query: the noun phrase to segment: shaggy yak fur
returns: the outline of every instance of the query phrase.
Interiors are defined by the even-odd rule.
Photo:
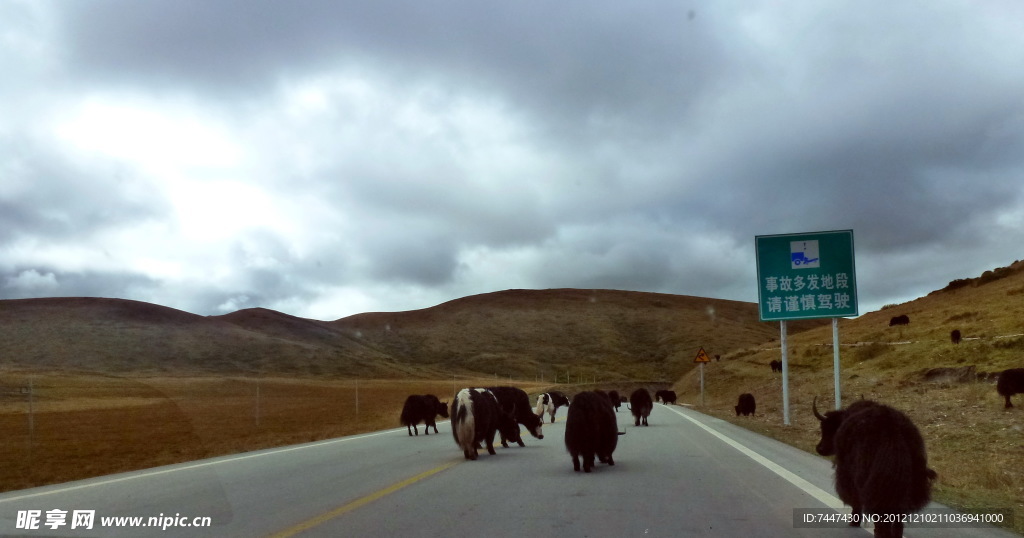
[[[677,395],[675,391],[671,390],[660,390],[655,392],[655,401],[660,400],[664,404],[675,404],[677,400]]]
[[[638,388],[630,395],[630,408],[635,420],[635,426],[643,425],[648,427],[648,418],[653,408],[653,404],[650,393],[644,388]]]
[[[467,388],[459,391],[452,402],[450,412],[453,436],[456,443],[463,451],[466,459],[476,460],[481,441],[485,443],[489,454],[494,455],[493,441],[495,434],[499,429],[510,438],[518,434],[518,427],[513,418],[502,411],[496,397],[486,389],[478,388],[473,389]]]
[[[909,514],[919,511],[929,502],[932,482],[937,474],[928,467],[924,442],[917,427],[899,410],[868,400],[857,401],[844,410],[830,411],[822,415],[817,411],[816,398],[811,408],[821,424],[821,439],[816,448],[819,454],[825,456],[834,455],[835,480],[836,490],[841,500],[851,506],[853,515]],[[875,524],[874,535],[878,537],[902,537],[903,523],[883,521]],[[849,525],[859,527],[859,520]]]
[[[1014,394],[1024,393],[1024,368],[1017,368],[1015,369],[1007,369],[1000,373],[998,378],[996,387],[999,394],[1005,397],[1005,403],[1004,408],[1013,408],[1010,398]]]
[[[584,472],[589,473],[594,466],[595,455],[600,462],[614,465],[613,453],[616,447],[618,434],[615,413],[606,395],[593,391],[577,393],[569,407],[565,430],[565,444],[572,457],[574,470],[578,472],[581,468],[580,457],[584,460],[582,466]]]
[[[521,389],[509,386],[498,386],[496,387],[487,387],[489,391],[496,396],[503,412],[512,417],[516,422],[525,426],[532,436],[538,439],[543,439],[542,426],[543,420],[531,411],[528,394]],[[508,441],[516,442],[521,446],[525,446],[517,426],[515,437],[507,438],[503,432],[499,430],[502,446],[508,449]]]
[[[425,435],[429,435],[429,427],[433,427],[436,433],[438,433],[435,420],[438,415],[444,418],[449,417],[447,404],[439,400],[435,395],[429,394],[425,395],[410,395],[406,400],[400,418],[401,424],[406,425],[409,435],[418,435],[418,424],[422,421],[425,425]]]
[[[754,396],[749,393],[744,393],[739,396],[738,403],[735,407],[736,415],[754,415],[756,410],[756,402]]]

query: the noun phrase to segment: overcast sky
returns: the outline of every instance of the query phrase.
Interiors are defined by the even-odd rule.
[[[396,1],[0,1],[0,297],[101,296],[148,301],[208,316],[259,306],[326,321],[361,312],[419,309],[464,296],[513,288],[605,288],[671,293],[757,302],[754,236],[853,228],[861,314],[911,299],[1024,257],[1024,3],[1007,1],[578,1],[452,2]]]

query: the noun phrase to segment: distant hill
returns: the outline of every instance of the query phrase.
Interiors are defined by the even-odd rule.
[[[688,296],[612,290],[554,289],[546,290],[510,290],[472,296],[447,302],[432,308],[408,312],[359,314],[331,322],[333,326],[364,340],[390,356],[442,369],[454,367],[499,376],[559,378],[628,378],[672,380],[693,367],[693,359],[702,346],[711,356],[769,341],[776,336],[776,325],[759,322],[756,304]],[[796,326],[796,331],[817,325],[813,322]]]
[[[692,368],[692,360],[701,346],[713,355],[768,342],[776,336],[776,325],[758,322],[756,304],[686,296],[611,290],[510,290],[466,297],[429,308],[404,312],[360,314],[329,322],[301,318],[262,308],[243,310],[220,316],[206,317],[143,302],[102,298],[49,298],[0,301],[0,367],[110,372],[323,375],[346,377],[427,377],[467,374],[524,377],[638,378],[672,380]],[[817,325],[816,321],[795,325],[794,332]]]
[[[390,363],[386,357],[332,330],[321,322],[300,319],[271,311],[254,312],[242,311],[225,316],[204,317],[162,306],[130,300],[102,298],[45,298],[0,301],[0,366],[46,370],[63,370],[120,373],[198,373],[203,372],[236,373],[272,372],[281,374],[402,375],[408,369]]]

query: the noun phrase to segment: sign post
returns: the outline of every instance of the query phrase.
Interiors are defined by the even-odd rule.
[[[853,236],[853,230],[840,230],[808,233],[755,236],[759,303],[759,314],[761,321],[780,321],[782,360],[784,424],[789,425],[788,376],[788,361],[786,343],[786,320],[833,318],[833,333],[836,409],[841,407],[839,361],[838,318],[858,316],[858,311]]]
[[[702,346],[694,360],[694,362],[699,364],[700,368],[700,404],[703,408],[705,404],[704,395],[704,364],[710,362],[710,358]]]

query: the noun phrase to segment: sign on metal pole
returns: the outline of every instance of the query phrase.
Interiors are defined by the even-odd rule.
[[[694,360],[695,363],[699,363],[700,369],[700,404],[703,408],[705,402],[704,395],[704,364],[710,362],[710,358],[702,346]]]
[[[854,317],[858,315],[853,236],[853,230],[814,233],[755,236],[756,247],[759,305],[760,321],[774,321],[821,318]]]
[[[760,321],[780,321],[782,363],[784,424],[789,425],[788,366],[786,339],[786,320],[833,318],[834,371],[836,392],[836,409],[840,408],[838,324],[835,320],[840,317],[854,317],[859,315],[858,309],[853,236],[853,230],[840,230],[807,233],[755,236]]]

